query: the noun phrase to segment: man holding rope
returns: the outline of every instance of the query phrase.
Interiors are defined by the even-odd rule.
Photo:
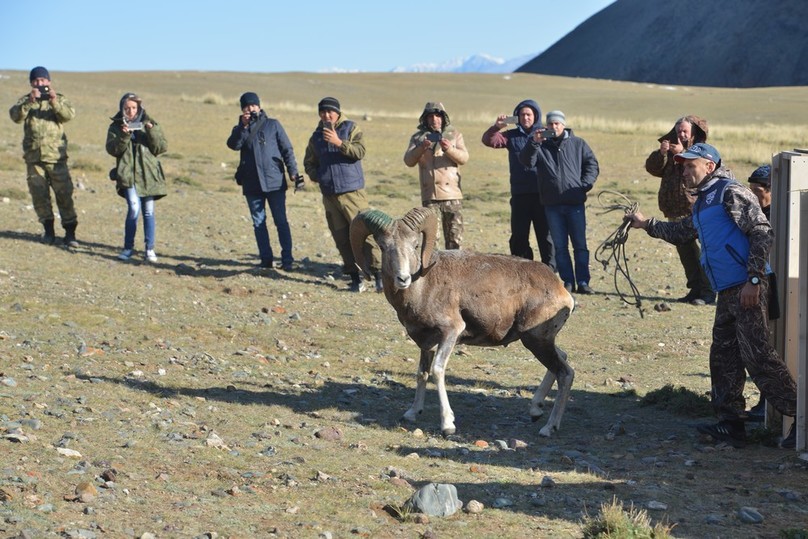
[[[697,431],[741,448],[746,440],[743,389],[746,369],[766,400],[784,416],[796,416],[796,383],[769,341],[767,325],[768,275],[770,271],[767,261],[774,234],[754,194],[734,179],[730,171],[722,166],[719,152],[710,144],[698,143],[675,156],[675,160],[683,165],[685,186],[695,190],[696,200],[692,208],[692,215],[679,221],[663,222],[653,218],[647,219],[638,211],[624,216],[633,228],[642,228],[652,237],[662,239],[675,245],[685,243],[698,237],[702,244],[701,263],[718,297],[710,352],[711,400],[720,421],[715,424],[698,426]],[[780,445],[784,448],[795,448],[796,430],[793,423],[791,429]]]

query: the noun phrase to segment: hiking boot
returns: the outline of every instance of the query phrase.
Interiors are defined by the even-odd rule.
[[[787,435],[783,438],[779,444],[779,447],[783,449],[796,449],[796,421],[793,421]]]
[[[134,253],[134,249],[130,249],[124,248],[118,255],[117,257],[119,260],[126,261],[130,260]]]
[[[55,243],[55,239],[54,220],[50,219],[43,222],[44,232],[42,236],[42,242],[46,244],[51,245]]]
[[[65,230],[64,245],[70,248],[75,248],[79,246],[75,234],[77,223],[73,223],[64,225]]]
[[[580,294],[589,295],[594,293],[593,289],[586,283],[579,283],[577,286],[577,292]]]
[[[273,268],[273,260],[269,259],[262,259],[258,266],[261,268]]]
[[[156,263],[158,262],[158,258],[154,250],[152,249],[147,249],[144,256],[145,261],[149,262],[150,263]]]
[[[366,291],[366,285],[363,279],[357,274],[351,274],[351,283],[349,286],[349,290],[352,292],[362,293],[362,292]]]
[[[739,420],[722,420],[715,424],[709,425],[697,425],[698,432],[708,435],[717,441],[728,443],[734,447],[741,448],[745,446],[746,440],[746,434],[743,421]]]
[[[281,265],[281,269],[284,271],[289,272],[293,270],[294,266],[293,267],[293,262],[289,261],[290,262],[283,262]]]
[[[765,400],[760,398],[760,401],[747,412],[746,422],[764,422],[766,413]]]
[[[383,283],[382,274],[381,272],[376,272],[375,277],[375,291],[378,293],[382,293],[384,289]]]
[[[693,290],[691,290],[686,295],[682,297],[677,299],[676,301],[680,303],[690,303],[694,300],[700,298],[700,294],[699,294]]]

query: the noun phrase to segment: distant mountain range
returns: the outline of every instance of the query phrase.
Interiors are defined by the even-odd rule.
[[[511,73],[521,66],[536,56],[532,54],[509,60],[506,60],[486,54],[476,54],[471,56],[463,58],[458,58],[448,61],[440,63],[424,63],[416,64],[406,67],[395,67],[392,72],[432,72],[479,73]]]

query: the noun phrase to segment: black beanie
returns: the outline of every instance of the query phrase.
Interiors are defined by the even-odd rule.
[[[48,71],[44,66],[38,66],[33,68],[30,72],[29,77],[29,82],[31,82],[37,78],[44,78],[50,80],[50,75]]]
[[[339,101],[335,98],[331,97],[324,97],[318,104],[318,112],[324,110],[332,110],[340,114],[341,114]]]
[[[245,92],[240,98],[240,104],[242,109],[249,105],[256,105],[260,106],[260,100],[257,94],[253,92]]]

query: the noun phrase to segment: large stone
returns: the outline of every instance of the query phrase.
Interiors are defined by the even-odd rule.
[[[404,511],[412,513],[422,513],[432,516],[444,517],[452,515],[462,507],[462,503],[458,498],[456,487],[450,484],[440,484],[430,483],[417,491],[404,505]]]

